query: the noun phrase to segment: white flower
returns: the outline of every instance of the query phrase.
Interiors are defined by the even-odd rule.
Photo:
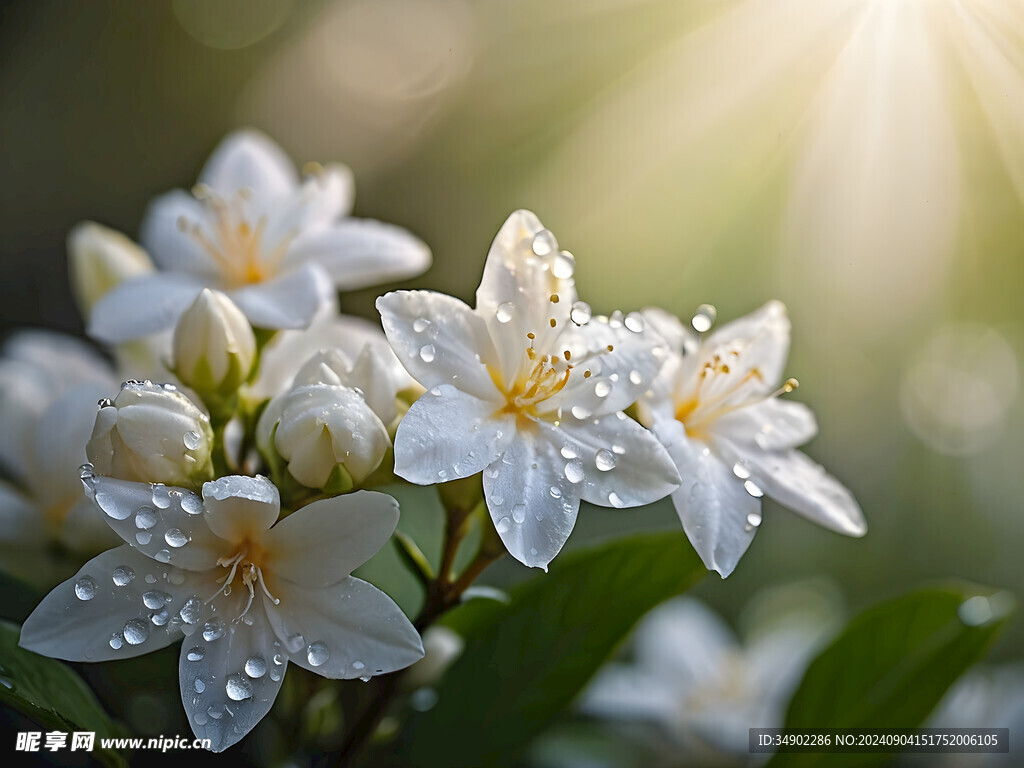
[[[214,437],[209,418],[173,385],[131,381],[122,384],[120,391],[113,400],[101,399],[92,434],[86,446],[87,457],[103,474],[126,480],[157,482],[196,487],[212,476],[212,454]]]
[[[795,388],[795,381],[781,382],[788,351],[790,325],[783,304],[773,301],[751,314],[720,327],[698,343],[673,316],[653,309],[644,314],[677,351],[637,407],[642,421],[667,448],[684,482],[671,496],[686,533],[705,565],[727,577],[733,570],[761,524],[761,497],[765,494],[818,524],[847,535],[862,536],[867,530],[861,510],[848,490],[796,448],[817,434],[815,417],[806,406],[776,397]]]
[[[88,555],[112,545],[109,529],[96,517],[90,501],[84,495],[75,469],[86,460],[85,444],[95,421],[97,400],[118,384],[110,365],[89,346],[69,336],[36,330],[17,332],[6,341],[0,361],[0,465],[12,484],[0,480],[0,568],[32,583],[52,585],[82,563],[80,558],[69,569],[52,544],[58,542],[65,552]]]
[[[342,165],[316,166],[302,183],[282,150],[263,134],[249,130],[229,135],[211,156],[201,172],[194,196],[177,189],[153,201],[142,225],[141,241],[161,271],[129,281],[106,294],[93,308],[88,333],[112,344],[169,329],[204,286],[227,292],[255,327],[274,329],[306,327],[320,306],[330,301],[334,288],[353,289],[422,272],[429,264],[429,251],[421,241],[400,228],[374,221],[348,218],[353,196],[351,172]]]
[[[110,290],[128,279],[150,273],[155,269],[147,253],[122,233],[92,222],[85,221],[78,224],[69,232],[67,239],[68,262],[72,292],[82,313],[87,316],[96,302]]]
[[[421,639],[399,608],[383,592],[349,574],[384,545],[398,521],[397,503],[387,495],[364,492],[314,502],[278,522],[279,491],[264,477],[229,476],[204,485],[202,498],[184,489],[97,477],[84,467],[82,480],[112,529],[128,543],[96,557],[44,599],[22,626],[21,646],[38,653],[67,660],[98,661],[134,657],[166,646],[184,635],[179,666],[181,697],[196,737],[212,739],[212,750],[220,752],[244,737],[272,707],[289,661],[333,680],[367,677],[400,669],[423,657]]]
[[[648,387],[660,367],[663,349],[644,329],[641,317],[590,320],[590,309],[576,300],[572,256],[559,250],[552,234],[527,210],[512,214],[498,233],[488,255],[475,310],[449,296],[426,291],[392,292],[377,300],[387,336],[403,365],[429,392],[414,403],[399,425],[395,442],[395,473],[413,482],[427,485],[469,476],[482,471],[486,502],[497,530],[511,554],[526,565],[546,568],[573,528],[581,499],[600,505],[626,508],[663,498],[680,480],[667,454],[645,429],[621,413]]]
[[[614,721],[644,721],[659,725],[665,734],[692,757],[702,754],[709,764],[719,764],[710,757],[726,753],[748,758],[748,729],[752,727],[780,727],[785,707],[808,662],[829,633],[831,617],[795,610],[784,615],[786,620],[756,634],[746,645],[740,644],[731,630],[705,606],[691,598],[676,598],[653,610],[638,626],[631,643],[635,658],[634,664],[614,663],[601,670],[580,699],[583,713]]]
[[[173,356],[175,373],[182,382],[200,393],[226,396],[235,392],[251,371],[257,355],[255,335],[247,319],[229,297],[218,291],[203,289],[195,301],[181,317],[175,328],[173,340]]]

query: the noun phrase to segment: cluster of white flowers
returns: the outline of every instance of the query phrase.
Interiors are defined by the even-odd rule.
[[[142,250],[122,235],[88,223],[69,238],[74,284],[92,336],[160,382],[131,380],[110,392],[111,371],[68,354],[54,372],[27,353],[30,340],[12,346],[0,372],[4,394],[2,455],[31,493],[4,508],[13,521],[42,508],[53,537],[79,516],[103,522],[126,544],[95,557],[47,596],[23,626],[23,647],[68,660],[99,661],[137,655],[184,637],[180,665],[181,695],[193,729],[220,750],[240,740],[270,708],[289,660],[331,678],[367,677],[403,668],[423,655],[419,634],[390,598],[349,574],[391,538],[399,515],[396,502],[369,489],[383,478],[430,485],[481,475],[484,499],[496,534],[517,561],[545,570],[567,541],[582,501],[614,508],[637,507],[671,495],[688,537],[710,569],[731,573],[761,521],[760,498],[764,494],[841,533],[861,535],[865,523],[849,492],[794,448],[815,435],[815,421],[806,407],[780,400],[789,329],[782,304],[774,303],[701,339],[660,310],[596,315],[575,293],[575,260],[530,211],[516,211],[501,227],[488,254],[474,308],[439,292],[396,291],[377,299],[384,328],[338,314],[334,291],[414,275],[430,264],[427,246],[399,227],[349,218],[353,181],[344,166],[312,166],[304,181],[270,139],[249,130],[228,137],[209,159],[192,193],[173,191],[151,204],[142,226]],[[30,389],[35,366],[50,379],[88,383],[88,396],[24,413],[9,395]],[[61,483],[49,484],[25,441],[41,456],[51,447],[57,419],[72,425],[58,455],[73,453],[86,494],[63,493],[71,468],[60,462]]]

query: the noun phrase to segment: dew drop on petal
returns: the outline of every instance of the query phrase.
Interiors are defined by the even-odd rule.
[[[138,543],[143,546],[148,545],[152,538],[152,534],[147,531],[139,531],[136,535],[136,539]]]
[[[526,506],[523,504],[514,504],[512,511],[512,516],[515,523],[520,524],[524,522],[526,517]]]
[[[608,497],[608,501],[611,506],[615,508],[621,508],[625,506],[625,504],[619,496],[614,492],[609,492]]]
[[[359,671],[365,669],[365,665],[362,661],[358,660],[354,660],[351,665],[354,670]]]
[[[546,229],[541,229],[534,236],[531,246],[534,254],[541,257],[547,256],[554,252],[557,248],[557,242],[553,233]]]
[[[556,486],[552,486],[549,488],[549,492],[552,498],[557,499],[562,498],[562,491]]]
[[[189,492],[182,497],[180,504],[183,511],[190,515],[197,515],[202,513],[203,510],[201,498],[196,494]]]
[[[436,351],[434,345],[428,344],[420,347],[419,355],[423,362],[430,363],[435,359]]]
[[[569,252],[563,250],[556,255],[551,264],[551,272],[554,277],[558,279],[567,279],[572,277],[574,273],[576,264],[574,256]]]
[[[494,463],[485,469],[485,475],[491,479],[495,479],[499,476],[500,472],[498,464]]]
[[[153,610],[163,607],[166,603],[170,601],[171,596],[163,592],[154,590],[145,592],[142,597],[143,602],[146,607]]]
[[[167,544],[172,547],[177,548],[181,547],[188,543],[189,539],[180,529],[174,528],[170,528],[165,533],[164,538]]]
[[[280,670],[276,668],[272,668],[270,671],[270,677],[272,681],[277,682],[281,679],[281,674]]]
[[[595,459],[595,464],[600,471],[609,471],[615,468],[617,461],[615,455],[610,451],[606,449],[601,449],[596,452]]]
[[[611,393],[612,389],[611,385],[606,380],[598,380],[594,386],[594,393],[597,397],[602,398],[606,397]]]
[[[109,642],[109,644],[112,649],[117,650],[121,648],[123,644],[123,636],[119,632],[113,634]]]
[[[272,659],[274,665],[280,666],[284,663],[284,659],[283,655],[279,654],[275,654]]]
[[[757,512],[751,512],[746,517],[746,530],[752,530],[760,525],[762,521],[762,515]]]
[[[580,483],[584,478],[584,472],[582,462],[578,460],[574,460],[567,463],[565,467],[565,476],[568,481],[574,484]]]
[[[186,657],[189,662],[197,662],[203,659],[205,655],[205,649],[201,646],[195,646],[188,651]]]
[[[744,488],[749,495],[755,498],[761,498],[764,494],[763,490],[751,480],[746,480],[744,483]]]
[[[622,455],[625,454],[626,450],[624,446],[617,444],[612,444],[612,452],[618,455]]]
[[[145,530],[151,528],[157,523],[158,519],[157,513],[150,507],[144,506],[137,509],[135,523],[137,528]]]
[[[150,621],[156,626],[162,627],[166,625],[170,619],[170,615],[167,609],[165,608],[158,611],[151,613],[149,617]]]
[[[256,679],[261,677],[267,672],[267,665],[264,659],[258,656],[252,656],[245,662],[244,669],[245,673],[250,677]]]
[[[184,433],[183,438],[183,442],[187,450],[194,450],[199,447],[201,440],[199,433],[190,430]]]
[[[324,643],[319,640],[310,644],[307,648],[306,654],[308,663],[314,667],[323,665],[329,659],[330,655],[329,651]]]
[[[511,302],[504,302],[497,307],[496,314],[496,319],[503,324],[510,322],[514,316],[515,310],[515,305]]]
[[[501,534],[508,532],[512,526],[511,519],[507,516],[502,516],[495,524],[495,528],[498,533]]]
[[[215,720],[219,720],[223,717],[223,713],[216,705],[212,705],[208,708],[207,713],[209,717]]]
[[[745,480],[750,478],[750,471],[742,461],[739,461],[734,464],[732,469],[733,473],[737,478]]]
[[[194,681],[194,689],[196,693],[201,694],[204,692],[206,687],[204,682],[198,677]]]
[[[212,642],[223,637],[225,632],[223,623],[220,619],[216,619],[207,622],[204,626],[203,637],[207,642]]]
[[[84,463],[78,469],[79,473],[79,477],[84,484],[89,488],[93,488],[97,483],[94,467],[91,463]]]
[[[133,569],[127,566],[122,565],[115,568],[112,573],[112,581],[116,586],[121,587],[128,585],[135,577],[135,573]]]
[[[229,698],[235,701],[242,701],[252,696],[252,683],[236,674],[229,677],[226,682],[225,689]]]
[[[152,584],[156,583],[157,579],[156,578],[153,574],[147,574],[145,577],[145,582],[148,584]]]
[[[562,457],[568,459],[573,459],[578,458],[579,454],[574,447],[568,445],[564,445],[560,450]]]
[[[697,309],[691,320],[692,327],[699,333],[704,333],[710,330],[714,323],[717,316],[717,310],[713,305],[707,304],[701,304]]]
[[[125,641],[132,645],[139,645],[146,641],[149,637],[150,629],[146,622],[138,618],[128,620],[123,629],[123,634]]]
[[[161,549],[154,555],[154,559],[162,563],[168,563],[171,558],[170,552],[165,549]]]
[[[425,331],[431,324],[429,320],[425,318],[420,317],[415,319],[413,323],[413,330],[417,333],[421,333]]]
[[[640,371],[634,369],[630,371],[629,376],[629,380],[633,385],[638,386],[643,383],[643,377]]]
[[[160,509],[167,509],[170,505],[170,496],[167,488],[162,484],[157,483],[152,485],[152,502],[154,506]]]
[[[87,601],[92,599],[96,596],[97,590],[97,586],[94,580],[88,576],[84,576],[77,581],[74,586],[74,590],[77,598],[83,601]]]
[[[577,325],[583,325],[590,321],[592,314],[591,307],[586,303],[582,301],[578,301],[574,303],[570,312],[570,319]]]
[[[626,317],[624,321],[625,327],[632,332],[637,333],[641,333],[645,328],[646,324],[642,315],[637,312],[631,312]]]
[[[130,516],[132,512],[129,507],[117,505],[109,494],[102,491],[97,491],[94,498],[97,505],[111,518],[118,521],[123,520]]]

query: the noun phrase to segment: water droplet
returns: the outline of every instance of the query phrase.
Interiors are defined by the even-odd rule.
[[[112,497],[108,493],[101,491],[96,491],[94,498],[96,504],[111,518],[118,521],[123,520],[130,516],[132,512],[130,507],[117,505]]]
[[[567,463],[565,467],[565,475],[567,480],[574,484],[580,483],[584,478],[584,472],[582,462],[578,460],[574,460]]]
[[[165,549],[161,549],[154,555],[154,559],[162,563],[168,563],[171,558],[170,552]]]
[[[154,506],[160,509],[167,509],[170,505],[170,498],[168,490],[163,484],[156,483],[152,487],[152,502]]]
[[[187,600],[180,610],[179,614],[185,623],[191,625],[198,623],[201,616],[202,604],[198,598],[194,596]]]
[[[600,471],[609,471],[615,468],[617,460],[614,454],[610,451],[606,449],[601,449],[596,452],[595,459],[595,464]]]
[[[548,229],[541,229],[534,236],[531,246],[534,254],[541,257],[547,256],[554,252],[557,248],[557,242],[555,236]]]
[[[604,380],[598,380],[594,386],[594,393],[598,398],[603,398],[609,395],[612,390],[611,384]]]
[[[640,371],[634,369],[630,371],[629,376],[629,380],[633,385],[638,386],[643,383],[643,377]]]
[[[276,668],[272,668],[270,671],[270,677],[272,681],[277,682],[281,679],[281,674],[280,670]]]
[[[201,646],[194,646],[187,653],[187,659],[191,662],[197,662],[203,659],[205,655],[205,649]]]
[[[90,488],[94,487],[97,483],[94,467],[91,463],[86,463],[79,466],[78,470],[79,474],[79,477],[86,486]]]
[[[552,498],[557,499],[562,498],[562,491],[556,486],[552,486],[549,488],[549,492]]]
[[[330,655],[329,651],[325,644],[319,640],[307,646],[307,661],[312,666],[321,666],[329,659]]]
[[[590,321],[592,314],[591,307],[586,303],[582,301],[578,301],[574,303],[570,312],[570,319],[577,325],[583,325]]]
[[[751,474],[749,470],[742,461],[739,461],[734,464],[732,469],[733,473],[737,478],[745,480],[749,478]]]
[[[262,677],[267,672],[267,665],[264,659],[258,656],[252,656],[245,662],[244,669],[245,673],[250,677],[256,679]]]
[[[755,498],[761,498],[764,494],[763,490],[751,480],[747,479],[744,483],[744,487],[749,495]]]
[[[514,504],[512,511],[512,515],[514,522],[520,524],[524,522],[526,517],[526,506],[523,504]]]
[[[512,525],[510,518],[507,516],[502,516],[495,524],[495,528],[498,533],[501,534],[508,532],[511,529]]]
[[[273,663],[278,666],[282,665],[284,662],[284,657],[280,654],[275,654],[272,659]]]
[[[143,594],[142,599],[145,606],[151,610],[155,610],[162,607],[173,598],[168,594],[160,591],[148,591]]]
[[[646,323],[642,315],[637,312],[631,312],[626,317],[624,321],[625,327],[632,332],[637,333],[641,333],[645,328]]]
[[[182,509],[186,514],[193,515],[201,514],[203,510],[202,502],[199,496],[191,492],[185,494],[182,498],[180,504]]]
[[[717,310],[713,305],[707,304],[701,304],[697,309],[691,320],[692,327],[699,333],[704,333],[710,330],[714,323],[717,316]]]
[[[204,624],[203,638],[208,642],[212,642],[217,640],[224,636],[225,631],[223,621],[219,619],[209,621]]]
[[[608,501],[610,505],[615,508],[621,508],[625,506],[625,502],[614,492],[609,492],[608,497]]]
[[[223,716],[223,712],[218,709],[216,705],[212,705],[208,708],[207,713],[211,719],[220,720]]]
[[[354,660],[351,665],[354,670],[359,671],[365,669],[365,664],[358,660]]]
[[[136,527],[143,530],[151,528],[158,522],[158,516],[154,509],[148,506],[144,506],[137,509],[135,523]]]
[[[94,580],[88,576],[84,576],[77,581],[74,586],[74,591],[79,600],[86,601],[91,600],[96,596],[97,590],[97,586]]]
[[[183,442],[187,450],[194,450],[199,447],[201,440],[199,433],[193,431],[189,431],[183,434]]]
[[[115,568],[112,573],[112,580],[115,585],[119,587],[127,586],[135,577],[135,573],[133,569],[127,566],[122,565]]]
[[[425,331],[431,324],[429,320],[425,318],[420,317],[415,319],[413,323],[413,330],[417,333],[421,333]]]
[[[563,458],[570,459],[578,458],[579,455],[576,449],[572,446],[568,445],[564,445],[560,450],[560,452]]]
[[[196,693],[202,694],[205,690],[206,687],[204,682],[198,677],[194,681],[194,689]]]
[[[563,250],[556,255],[552,261],[551,266],[551,272],[554,277],[560,279],[567,279],[573,276],[575,269],[575,257],[569,252]]]
[[[437,475],[439,479],[443,482],[447,480],[448,476],[448,470],[442,468],[442,469],[438,470]]]
[[[152,574],[148,574],[143,578],[147,584],[153,584],[157,581],[156,577]]]
[[[164,537],[165,540],[168,545],[175,548],[180,548],[189,542],[189,537],[184,534],[180,529],[174,528],[166,530]]]
[[[252,696],[252,684],[247,680],[236,674],[229,677],[226,682],[225,689],[229,698],[235,701],[242,701]]]
[[[112,649],[117,650],[121,648],[123,644],[123,636],[119,632],[113,634],[109,642],[109,644]]]
[[[493,495],[488,498],[488,507],[500,507],[504,505],[504,498],[499,495]]]
[[[589,410],[579,405],[574,405],[571,409],[572,416],[579,420],[583,420],[587,419],[591,415]]]
[[[150,629],[148,624],[140,618],[136,618],[128,621],[125,625],[123,630],[123,634],[125,641],[132,645],[138,645],[143,643],[149,637]]]
[[[762,521],[762,515],[757,512],[751,512],[746,517],[746,523],[745,528],[748,532],[759,526]]]
[[[424,362],[428,363],[432,362],[435,358],[436,351],[434,345],[428,344],[421,347],[419,353],[420,357]]]
[[[179,586],[184,583],[185,579],[185,575],[181,570],[175,569],[170,574],[168,577],[168,581],[175,586]]]
[[[515,305],[511,302],[504,302],[498,306],[496,313],[496,317],[499,322],[504,324],[511,321],[515,313]]]
[[[139,545],[145,546],[149,544],[152,538],[152,534],[147,531],[139,531],[136,535],[136,539]]]

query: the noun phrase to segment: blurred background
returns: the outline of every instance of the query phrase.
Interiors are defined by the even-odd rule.
[[[357,176],[356,214],[406,226],[433,247],[434,267],[406,286],[441,290],[471,301],[491,238],[511,210],[530,207],[577,258],[578,292],[599,311],[659,305],[687,319],[704,301],[717,306],[720,322],[751,311],[772,297],[786,302],[794,325],[788,373],[801,381],[796,398],[815,408],[822,433],[806,450],[854,490],[870,529],[865,540],[842,539],[767,502],[764,526],[732,577],[708,576],[696,593],[733,624],[762,588],[825,575],[851,612],[932,579],[962,578],[1024,594],[1024,519],[1020,504],[1024,419],[1020,389],[1024,319],[1024,3],[1016,0],[577,0],[571,2],[456,0],[197,0],[3,4],[0,31],[0,314],[4,334],[27,324],[81,333],[83,326],[68,289],[64,242],[71,225],[88,218],[134,235],[148,200],[173,187],[188,187],[220,137],[240,126],[260,127],[297,161],[345,161]],[[613,530],[679,526],[669,503],[640,512],[585,509],[570,547]],[[1019,616],[993,652],[996,662],[1021,659],[1024,622]],[[372,318],[375,290],[343,296],[344,310]],[[492,581],[516,575],[506,562]]]

